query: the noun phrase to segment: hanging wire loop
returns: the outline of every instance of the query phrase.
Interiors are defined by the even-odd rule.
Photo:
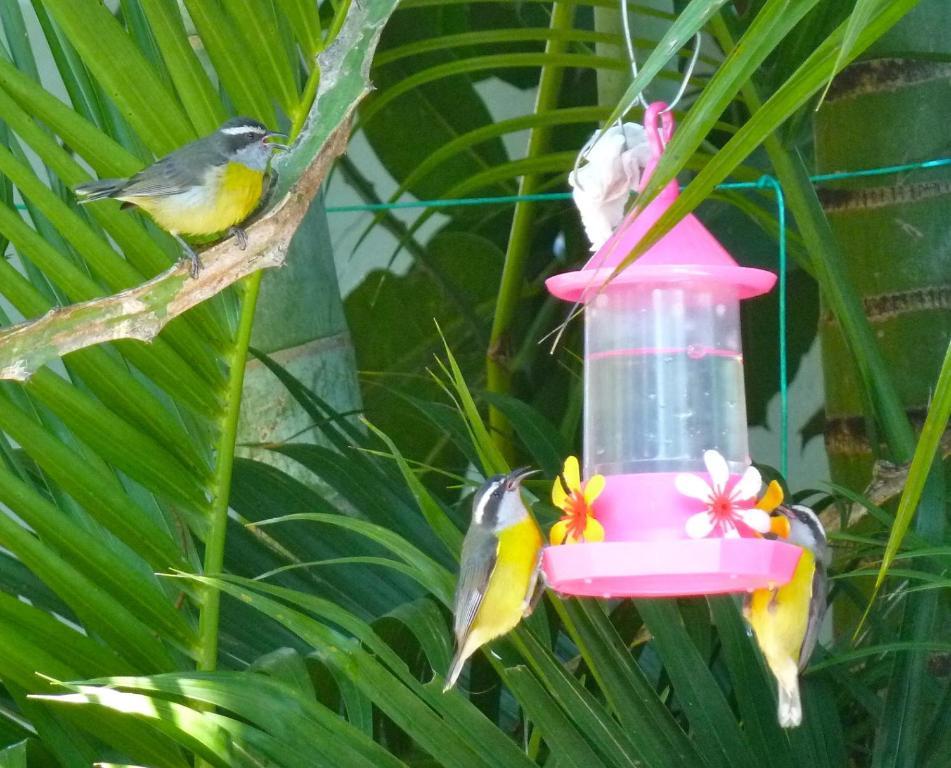
[[[693,75],[699,56],[702,44],[702,33],[698,30],[694,36],[694,48],[674,98],[668,104],[664,104],[661,114],[671,113],[683,97]],[[632,81],[637,79],[639,70],[637,65],[633,39],[630,28],[630,23],[627,0],[619,0],[624,37],[632,77]],[[634,106],[639,105],[645,110],[645,124],[649,122],[646,114],[650,107],[642,88],[633,98],[621,114],[617,121],[619,127],[623,127],[624,117]],[[603,132],[596,132],[581,149],[575,161],[573,170],[577,171],[581,164],[603,135]],[[666,144],[669,136],[662,143]]]
[[[663,110],[665,113],[673,110],[682,98],[691,79],[698,60],[702,42],[702,33],[699,31],[695,33],[694,42],[694,49],[687,67],[682,78],[679,88],[673,99],[667,107]]]
[[[681,100],[691,79],[698,60],[702,44],[702,34],[699,29],[694,36],[694,49],[683,76],[680,85],[676,94],[664,111],[672,111]],[[632,76],[632,80],[637,78],[639,72],[636,60],[633,37],[631,33],[627,0],[620,0],[620,12],[625,42]],[[625,113],[639,103],[646,110],[649,105],[642,88],[634,97],[626,109]],[[623,116],[619,120],[619,125],[623,120]]]

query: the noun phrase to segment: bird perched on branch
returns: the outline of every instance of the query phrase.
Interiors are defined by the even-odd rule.
[[[236,117],[226,122],[214,133],[185,145],[127,179],[108,179],[82,184],[74,189],[83,204],[106,198],[116,199],[143,209],[163,228],[176,238],[191,261],[191,275],[196,277],[201,267],[199,257],[181,235],[210,235],[225,231],[235,236],[242,250],[246,247],[247,239],[245,232],[237,226],[255,210],[263,193],[265,175],[274,150],[288,148],[269,139],[284,135],[269,130],[261,123],[248,117]]]
[[[521,481],[535,472],[523,468],[490,478],[474,496],[472,519],[463,543],[454,610],[454,631],[456,639],[456,652],[451,664],[444,691],[453,687],[467,659],[482,645],[512,630],[523,617],[530,614],[535,602],[540,568],[542,537],[538,526],[521,497]]]
[[[778,682],[778,723],[785,728],[800,726],[802,716],[798,675],[805,667],[814,649],[827,604],[827,569],[829,552],[824,528],[813,510],[807,507],[778,505],[773,514],[774,519],[773,532],[804,549],[791,580],[778,588],[757,590],[747,597],[744,613],[751,626],[766,662]]]

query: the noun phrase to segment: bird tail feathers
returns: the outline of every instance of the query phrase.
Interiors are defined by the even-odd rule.
[[[781,684],[778,687],[778,718],[780,726],[784,728],[798,727],[802,720],[802,711],[798,681],[795,677],[789,686]]]
[[[76,187],[74,191],[79,198],[79,203],[86,203],[102,199],[115,197],[123,188],[128,180],[125,179],[103,179],[103,180],[81,184]]]
[[[448,671],[443,691],[445,692],[454,687],[461,672],[466,662],[481,644],[479,639],[471,635],[458,645]]]
[[[452,661],[443,690],[444,693],[454,687],[465,663],[465,659],[457,652]]]

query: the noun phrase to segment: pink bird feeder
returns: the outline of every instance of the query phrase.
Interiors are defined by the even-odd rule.
[[[595,597],[678,596],[745,591],[789,582],[801,552],[797,546],[760,537],[740,516],[720,521],[718,507],[748,488],[750,479],[740,482],[749,465],[739,301],[768,292],[777,278],[769,271],[741,267],[692,214],[606,285],[607,278],[680,194],[673,180],[647,207],[625,222],[580,271],[552,276],[546,284],[550,292],[563,300],[585,303],[584,408],[584,478],[604,474],[606,484],[595,505],[596,517],[605,530],[604,541],[549,546],[544,553],[544,570],[550,587],[560,593]],[[653,154],[642,189],[673,131],[673,118],[661,102],[646,110],[645,123]],[[705,506],[694,491],[705,482],[712,487],[710,503]],[[708,470],[712,450],[724,458],[715,457],[720,477]],[[766,514],[754,511],[760,524]]]

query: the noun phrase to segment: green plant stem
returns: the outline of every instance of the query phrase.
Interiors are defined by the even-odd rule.
[[[244,292],[236,338],[229,361],[226,408],[216,451],[217,462],[214,475],[210,530],[205,542],[203,575],[216,575],[222,572],[224,559],[231,481],[245,370],[258,295],[263,272],[257,271],[243,281]],[[218,639],[221,595],[218,587],[204,586],[199,616],[197,667],[198,671],[212,671],[216,669],[218,657]],[[211,764],[200,758],[195,761],[195,768],[212,768]],[[202,707],[207,711],[213,710],[213,706]]]
[[[335,13],[326,37],[326,41],[331,41],[335,40],[349,11],[351,0],[345,0],[335,7]]]
[[[300,99],[299,106],[292,116],[290,132],[289,135],[293,141],[301,131],[315,99],[320,81],[320,71],[319,67],[316,63],[307,80],[302,94]]]
[[[235,343],[229,362],[226,409],[216,451],[217,461],[214,475],[210,530],[205,542],[203,570],[205,575],[217,575],[222,572],[224,557],[231,480],[245,369],[258,294],[263,273],[259,271],[246,278],[243,285],[244,293]],[[215,588],[208,587],[204,593],[199,618],[199,642],[196,667],[201,671],[211,671],[216,668],[218,651],[218,635],[220,608],[220,592]]]
[[[486,359],[488,392],[507,394],[511,386],[510,349],[512,328],[517,307],[521,298],[526,263],[531,249],[535,211],[534,203],[521,201],[515,208]],[[563,80],[563,69],[559,67],[543,67],[540,76],[535,112],[548,111],[556,107]],[[511,458],[511,427],[501,412],[490,406],[489,421],[495,442],[506,457]],[[550,25],[551,30],[566,30],[572,28],[576,5],[570,2],[555,2],[553,7]],[[549,126],[537,126],[531,130],[527,155],[530,160],[547,153],[551,130]],[[565,53],[569,44],[566,37],[552,37],[546,44],[546,54]],[[520,182],[519,195],[532,194],[539,186],[540,179],[533,175],[525,175]]]
[[[801,157],[783,146],[775,132],[764,141],[764,147],[786,196],[786,201],[803,239],[818,283],[836,318],[841,325],[875,414],[871,414],[879,424],[893,460],[898,463],[910,461],[915,449],[915,436],[855,290],[846,274],[842,256]],[[710,28],[723,49],[728,51],[733,49],[735,42],[722,16],[718,14],[711,19]],[[743,98],[751,112],[759,110],[763,103],[755,83],[749,80],[742,90]]]

